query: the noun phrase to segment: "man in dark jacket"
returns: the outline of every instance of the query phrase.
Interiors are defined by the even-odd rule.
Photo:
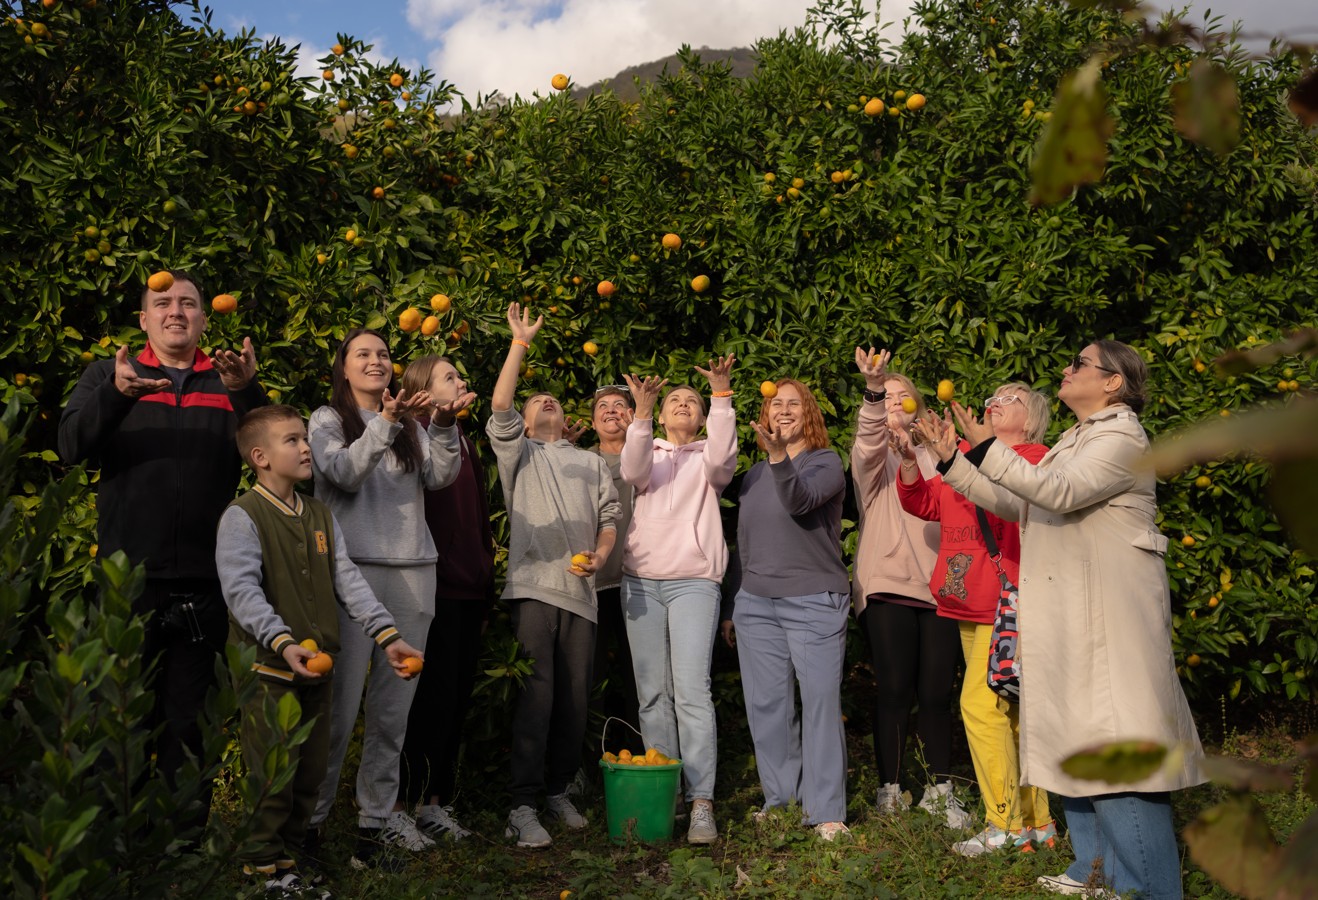
[[[247,338],[240,353],[221,349],[211,358],[197,348],[207,323],[199,280],[183,271],[172,271],[172,284],[162,290],[143,289],[139,319],[148,344],[134,359],[123,345],[114,358],[90,365],[74,389],[61,418],[58,440],[61,457],[70,464],[86,461],[100,468],[97,505],[99,554],[123,550],[133,564],[145,564],[146,588],[134,604],[134,612],[150,615],[142,648],[144,663],[155,665],[151,683],[157,703],[148,727],[164,726],[156,747],[156,771],[172,784],[187,751],[200,755],[201,735],[197,719],[214,678],[215,657],[224,647],[229,624],[215,565],[216,528],[225,508],[235,495],[241,468],[234,437],[237,421],[247,410],[267,403],[255,376],[255,352]],[[203,788],[203,807],[209,810],[209,786]]]

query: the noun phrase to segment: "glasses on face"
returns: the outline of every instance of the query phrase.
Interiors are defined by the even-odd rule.
[[[1072,360],[1070,364],[1073,373],[1078,372],[1083,368],[1087,366],[1112,374],[1117,374],[1115,370],[1105,367],[1093,362],[1086,360],[1078,353]]]
[[[985,400],[984,405],[985,409],[996,406],[1008,406],[1014,403],[1021,402],[1021,397],[1017,394],[1009,394],[1007,395],[996,395]]]

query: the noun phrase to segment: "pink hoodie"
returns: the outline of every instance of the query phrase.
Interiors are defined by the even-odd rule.
[[[660,580],[699,578],[721,582],[727,565],[727,550],[722,531],[719,498],[735,473],[737,462],[735,414],[729,398],[712,398],[706,426],[707,438],[680,446],[653,437],[653,419],[636,419],[628,428],[620,463],[623,480],[635,487],[634,512],[624,543],[623,572],[636,577]]]

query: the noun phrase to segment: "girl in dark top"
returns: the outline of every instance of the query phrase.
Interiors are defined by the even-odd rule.
[[[840,523],[846,481],[838,454],[828,447],[828,437],[818,405],[808,388],[797,380],[778,380],[776,395],[763,402],[759,420],[752,426],[769,458],[754,465],[741,485],[738,543],[742,575],[732,620],[736,632],[745,699],[766,809],[800,800],[805,824],[812,825],[822,839],[831,841],[846,829],[846,759],[840,693],[849,605],[849,578],[841,556]],[[801,715],[795,713],[794,682],[801,690]]]
[[[457,425],[460,436],[461,468],[452,486],[425,492],[425,519],[437,549],[435,611],[427,645],[430,652],[428,667],[420,674],[409,716],[402,757],[401,786],[407,805],[417,804],[416,827],[431,836],[461,840],[471,834],[452,816],[458,755],[482,645],[482,636],[494,594],[493,542],[484,469],[471,439],[462,432],[458,417],[476,399],[449,359],[429,354],[410,363],[401,384],[410,395],[426,391],[433,402],[431,411],[439,425]]]

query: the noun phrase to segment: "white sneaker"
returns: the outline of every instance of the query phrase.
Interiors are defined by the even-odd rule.
[[[919,808],[936,817],[945,817],[947,826],[952,829],[965,830],[973,827],[973,820],[953,792],[950,781],[928,786],[918,805]]]
[[[880,814],[892,814],[909,809],[909,800],[903,793],[898,783],[886,783],[879,788],[877,794],[877,809]]]
[[[691,808],[687,839],[688,843],[695,844],[712,844],[717,840],[718,834],[713,813],[713,806],[709,800],[694,800]]]
[[[404,811],[400,810],[393,812],[381,830],[380,837],[382,842],[395,845],[413,852],[419,852],[434,847],[435,841],[419,831],[413,818]]]
[[[416,825],[418,829],[434,839],[440,839],[447,837],[454,841],[459,841],[470,836],[471,832],[460,825],[452,816],[452,806],[443,806],[426,804],[419,807],[416,819]]]
[[[559,820],[567,827],[574,830],[585,828],[587,824],[587,820],[574,806],[567,793],[549,796],[546,799],[546,814],[552,820]]]
[[[1066,895],[1082,896],[1104,900],[1117,900],[1119,895],[1102,887],[1091,887],[1087,884],[1072,878],[1064,872],[1058,875],[1038,877],[1036,883],[1042,888],[1051,892]]]
[[[842,822],[826,822],[816,825],[814,829],[817,834],[822,840],[830,842],[834,841],[839,835],[849,835],[850,832],[847,826]]]
[[[515,838],[518,847],[536,849],[548,847],[553,843],[550,835],[541,824],[534,808],[528,805],[524,805],[511,810],[504,835],[509,838]]]
[[[992,824],[988,824],[985,828],[973,837],[967,840],[957,842],[952,845],[953,851],[961,855],[971,857],[980,855],[1016,845],[1019,836],[1008,832]]]

